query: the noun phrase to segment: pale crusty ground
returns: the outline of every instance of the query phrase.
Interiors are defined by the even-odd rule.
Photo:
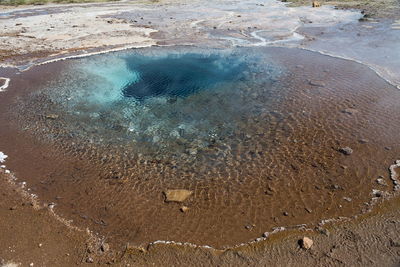
[[[323,0],[319,1],[322,5],[327,4],[335,6],[339,8],[350,9],[357,9],[362,10],[366,18],[372,18],[370,17],[379,18],[400,18],[400,2],[397,0],[336,0]],[[290,2],[292,6],[311,5],[312,0],[281,0],[284,2]]]

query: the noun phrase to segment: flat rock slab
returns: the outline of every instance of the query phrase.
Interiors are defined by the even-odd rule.
[[[182,202],[186,200],[193,192],[189,190],[181,189],[172,189],[164,191],[164,193],[166,198],[165,201],[168,202]]]

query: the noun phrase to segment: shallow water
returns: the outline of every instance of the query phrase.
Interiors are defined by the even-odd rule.
[[[56,203],[55,211],[81,227],[87,227],[106,236],[116,244],[144,244],[157,240],[184,241],[221,248],[252,240],[275,227],[306,223],[312,225],[323,219],[354,215],[366,210],[374,189],[390,192],[393,188],[387,170],[398,154],[400,148],[397,140],[400,122],[398,90],[380,78],[366,66],[297,49],[269,48],[208,49],[172,47],[171,48],[139,49],[43,65],[15,76],[9,90],[3,93],[0,122],[3,126],[0,144],[7,157],[7,166],[43,201]],[[205,58],[210,65],[222,68],[221,72],[210,71],[213,83],[208,83],[199,90],[189,90],[191,94],[148,94],[144,97],[124,97],[124,88],[140,79],[136,65],[128,66],[131,58],[138,62],[158,62],[172,57],[177,62],[188,54],[191,65]],[[194,193],[184,204],[190,208],[186,214],[180,211],[181,204],[164,202],[163,191],[169,189],[189,189]],[[349,145],[354,151],[350,156],[341,154],[338,149]],[[388,186],[377,185],[376,178],[383,176]],[[145,69],[155,68],[150,63]],[[185,68],[177,73],[187,73]]]

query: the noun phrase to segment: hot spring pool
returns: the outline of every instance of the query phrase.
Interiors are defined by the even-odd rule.
[[[64,128],[69,134],[96,144],[133,144],[137,154],[164,157],[172,154],[177,155],[189,149],[192,154],[230,136],[236,131],[248,127],[249,120],[268,110],[269,103],[276,105],[284,91],[274,84],[283,71],[282,67],[275,64],[269,59],[267,54],[261,56],[241,50],[219,51],[184,51],[179,53],[165,49],[148,50],[113,53],[73,61],[60,76],[47,84],[41,91],[50,105],[46,104],[47,113],[58,114],[63,118]],[[57,132],[57,138],[64,134]]]

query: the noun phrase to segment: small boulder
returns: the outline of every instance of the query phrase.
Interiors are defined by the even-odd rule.
[[[313,1],[312,3],[312,7],[316,8],[317,7],[321,7],[321,3],[317,1]]]
[[[171,189],[164,191],[165,199],[166,202],[184,202],[193,192],[189,190],[181,189]]]
[[[311,239],[307,237],[303,237],[299,242],[301,247],[304,249],[309,250],[313,245],[313,240],[311,240]]]

